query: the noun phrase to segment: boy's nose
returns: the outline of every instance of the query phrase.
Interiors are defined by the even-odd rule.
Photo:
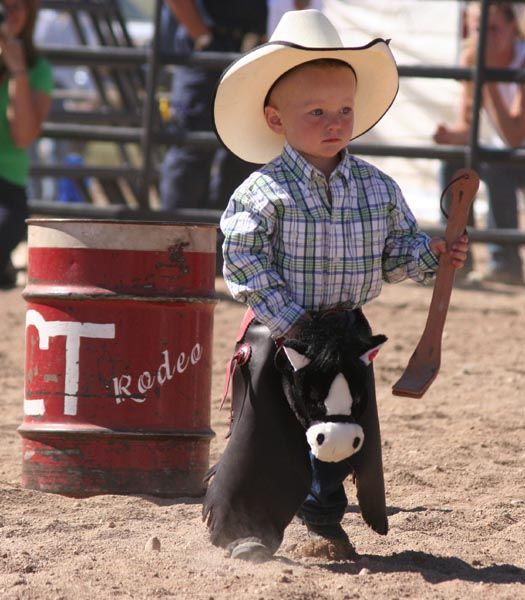
[[[331,117],[330,116],[327,123],[327,127],[329,130],[333,130],[339,128],[341,124],[341,119],[339,115],[335,115]]]

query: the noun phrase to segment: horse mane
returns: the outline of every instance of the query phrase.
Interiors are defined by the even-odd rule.
[[[358,334],[355,327],[351,327],[355,322],[355,315],[349,311],[328,311],[315,313],[312,319],[305,324],[300,333],[298,340],[302,352],[311,360],[310,367],[323,372],[341,370],[345,362],[351,359],[358,360],[366,343],[366,336]]]

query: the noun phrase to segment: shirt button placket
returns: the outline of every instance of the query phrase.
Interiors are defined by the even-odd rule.
[[[322,302],[324,306],[331,304],[331,293],[333,282],[331,263],[332,254],[331,250],[332,242],[332,221],[333,215],[332,196],[329,182],[323,177],[322,186],[327,208],[327,218],[324,224],[324,262],[323,266],[324,276]]]
[[[328,238],[329,250],[329,284],[327,287],[327,291],[328,295],[327,302],[331,304],[338,300],[339,296],[336,292],[337,274],[337,265],[338,257],[336,253],[337,245],[338,228],[337,219],[338,208],[337,203],[337,189],[335,189],[335,193],[333,193],[328,181],[328,192],[331,204],[330,221],[330,230]]]

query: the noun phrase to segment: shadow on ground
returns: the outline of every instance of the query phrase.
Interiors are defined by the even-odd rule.
[[[388,556],[370,555],[362,555],[362,559],[357,563],[327,563],[322,567],[335,573],[355,573],[356,569],[368,568],[372,573],[418,573],[427,581],[431,583],[439,583],[456,579],[476,583],[489,583],[502,584],[525,583],[525,570],[514,565],[506,564],[483,566],[472,565],[461,559],[456,557],[437,556],[432,554],[416,551],[405,551]]]

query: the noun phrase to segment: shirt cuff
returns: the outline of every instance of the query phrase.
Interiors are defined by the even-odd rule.
[[[424,239],[419,255],[418,267],[421,272],[426,273],[433,274],[437,269],[439,264],[439,260],[437,256],[431,251],[430,246],[430,238]]]

